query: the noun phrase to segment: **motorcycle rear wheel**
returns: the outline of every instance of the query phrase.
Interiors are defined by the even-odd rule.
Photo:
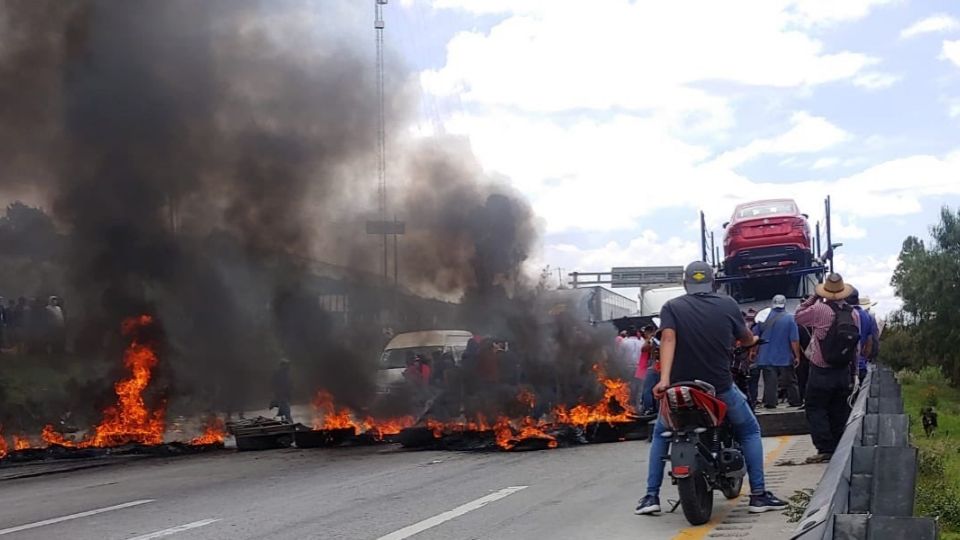
[[[707,523],[711,518],[713,506],[713,493],[705,478],[702,474],[695,474],[685,478],[676,479],[680,500],[684,515],[691,525],[697,526]]]

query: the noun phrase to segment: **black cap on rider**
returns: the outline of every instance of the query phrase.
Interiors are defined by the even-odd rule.
[[[710,293],[715,292],[715,278],[713,268],[705,262],[699,261],[691,262],[685,269],[684,276],[684,286],[687,294]]]

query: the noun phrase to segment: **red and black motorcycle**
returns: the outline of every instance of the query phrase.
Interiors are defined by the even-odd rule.
[[[660,400],[660,414],[667,430],[662,435],[670,440],[670,473],[673,483],[677,485],[681,507],[686,518],[692,525],[702,525],[710,520],[713,508],[713,490],[720,490],[727,499],[736,499],[740,494],[746,470],[744,457],[739,444],[734,436],[732,427],[726,418],[727,406],[716,394],[715,388],[708,383],[698,380],[679,382],[670,386]],[[735,352],[742,352],[742,347]]]

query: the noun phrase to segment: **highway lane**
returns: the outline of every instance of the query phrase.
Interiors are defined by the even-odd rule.
[[[78,539],[293,539],[312,538],[335,539],[496,539],[671,538],[689,527],[680,512],[653,518],[633,516],[632,510],[644,487],[648,442],[628,442],[527,453],[497,453],[407,452],[392,446],[322,450],[281,450],[257,453],[226,452],[185,458],[144,460],[115,466],[27,479],[0,481],[0,540],[65,538]],[[777,451],[783,440],[764,440],[770,456]],[[677,496],[669,484],[663,490],[663,500]],[[718,498],[717,513],[734,506]]]

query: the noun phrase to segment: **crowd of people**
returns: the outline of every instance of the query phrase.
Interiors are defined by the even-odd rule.
[[[750,513],[784,508],[786,504],[765,489],[757,408],[775,409],[785,400],[788,407],[804,409],[817,455],[809,456],[807,463],[829,462],[840,441],[851,409],[851,397],[866,376],[867,366],[879,353],[879,326],[869,309],[874,305],[837,273],[832,273],[790,314],[785,295],[775,295],[768,309],[741,311],[732,299],[718,294],[712,268],[704,263],[692,263],[685,269],[685,295],[670,301],[662,308],[658,365],[661,377],[653,387],[654,397],[661,397],[672,382],[701,379],[716,388],[716,396],[728,405],[727,418],[743,450],[751,486]],[[659,492],[663,477],[663,462],[669,448],[659,435],[665,428],[659,416],[651,439],[647,494],[637,505],[636,514],[654,514],[660,511]],[[625,338],[620,345],[623,354],[633,350]]]
[[[15,300],[0,297],[0,349],[17,354],[47,354],[64,352],[66,344],[66,316],[63,299],[58,296],[40,297],[21,297]]]

